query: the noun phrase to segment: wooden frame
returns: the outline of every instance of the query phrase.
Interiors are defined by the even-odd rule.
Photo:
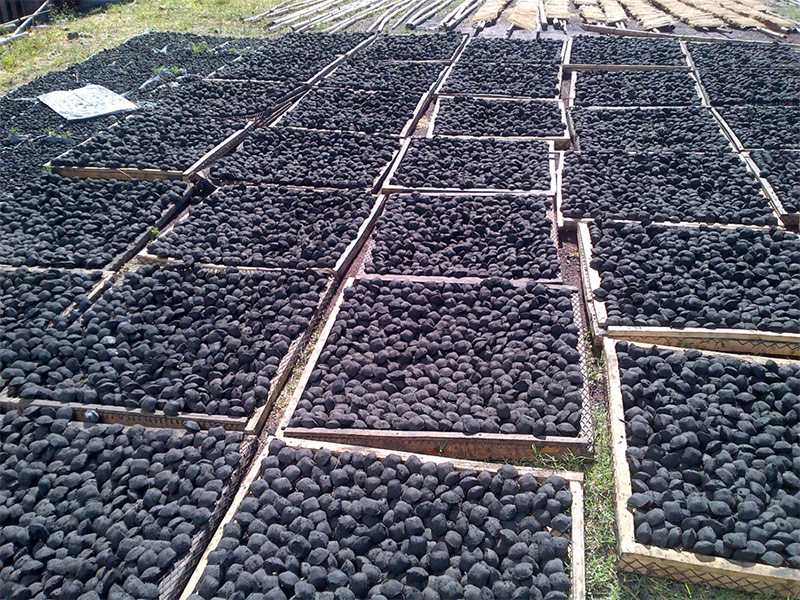
[[[458,432],[406,431],[346,428],[340,429],[290,427],[290,423],[333,328],[344,298],[344,290],[354,284],[356,279],[351,277],[347,281],[334,306],[300,378],[278,427],[278,435],[287,437],[339,443],[354,443],[373,447],[476,460],[529,460],[538,452],[550,455],[559,456],[571,453],[576,455],[593,456],[593,433],[592,402],[588,389],[588,350],[582,336],[579,336],[580,369],[584,377],[584,385],[581,390],[582,402],[579,435],[575,437],[551,436],[544,438],[523,434],[479,433],[470,435]],[[388,280],[416,281],[420,282],[441,281],[469,283],[480,282],[481,278],[466,279],[441,277],[433,278],[389,277]],[[573,311],[578,327],[583,329],[578,290],[572,296]],[[367,280],[386,279],[378,274],[361,278]]]
[[[583,481],[583,473],[541,469],[526,467],[516,467],[520,475],[530,474],[541,482],[552,476],[559,476],[567,480],[572,497],[570,512],[572,523],[570,534],[570,579],[572,584],[570,596],[570,600],[582,600],[586,599]],[[187,600],[195,592],[200,582],[210,554],[222,540],[225,526],[233,521],[243,500],[248,497],[250,485],[260,476],[262,460],[268,456],[269,443],[274,439],[270,436],[242,483],[236,496],[225,517],[219,525],[200,562],[191,576],[186,587],[181,595],[179,600]],[[401,451],[390,451],[354,445],[320,442],[276,436],[292,448],[309,450],[326,449],[337,455],[347,452],[373,453],[382,461],[391,453],[407,460],[413,453]],[[459,470],[475,470],[496,473],[502,465],[464,460],[457,460],[434,455],[418,455],[424,462],[449,463]]]
[[[480,283],[483,278],[478,276],[461,276],[457,277],[404,274],[403,273],[381,274],[367,270],[367,266],[372,264],[372,255],[378,238],[374,237],[369,240],[369,244],[364,244],[367,248],[360,270],[356,277],[360,279],[367,278],[374,278],[388,280],[431,282]],[[549,238],[557,250],[559,243],[559,228],[557,223],[554,208],[551,206],[546,209],[545,215],[551,222]],[[523,285],[529,281],[550,285],[565,285],[560,264],[558,268],[559,277],[551,279],[511,279],[516,285]],[[385,216],[386,205],[393,200],[388,196],[372,229],[377,232],[377,221]],[[435,196],[439,194],[421,193],[422,196]],[[406,196],[406,194],[397,194],[394,196]],[[482,198],[479,194],[474,198]]]
[[[96,167],[92,166],[81,167],[75,166],[55,166],[50,160],[45,166],[51,168],[56,173],[64,177],[94,178],[103,179],[136,179],[149,181],[164,180],[174,180],[193,181],[197,179],[199,172],[240,144],[249,134],[255,125],[251,120],[242,128],[232,133],[221,142],[209,150],[189,167],[183,171],[154,169]],[[56,159],[63,157],[89,142],[92,138],[91,137],[60,155]],[[116,127],[117,122],[109,127]]]
[[[616,326],[607,324],[607,311],[604,303],[594,298],[593,291],[600,286],[600,274],[590,265],[593,255],[591,238],[588,224],[581,221],[578,225],[578,241],[580,253],[582,287],[584,292],[592,336],[596,339],[605,335],[616,339],[642,343],[661,344],[673,346],[682,346],[704,350],[793,357],[800,357],[800,333],[778,333],[766,331],[728,328],[711,329],[699,327],[689,327],[677,329],[667,327],[641,326]],[[682,227],[700,227],[700,224],[681,224]],[[738,227],[717,225],[722,228],[733,229]]]
[[[512,98],[504,99],[507,101],[524,103],[529,102],[556,103],[560,112],[564,132],[559,136],[514,136],[492,135],[456,135],[440,134],[435,132],[435,122],[441,107],[441,100],[458,97],[450,94],[439,94],[436,98],[433,111],[425,137],[429,139],[435,137],[462,139],[493,139],[515,141],[542,141],[551,143],[554,150],[565,150],[570,148],[571,140],[568,129],[565,105],[563,99],[549,100],[537,100]],[[469,96],[470,98],[492,100],[499,100],[494,98],[482,98],[478,96]]]
[[[182,412],[177,415],[168,415],[162,410],[157,410],[151,413],[138,409],[129,409],[125,407],[99,404],[69,403],[40,399],[26,400],[9,395],[7,391],[0,392],[0,407],[6,410],[23,409],[29,406],[49,407],[56,409],[62,406],[72,407],[77,421],[85,421],[87,412],[92,411],[96,412],[104,423],[118,423],[128,426],[137,424],[151,427],[182,428],[187,421],[194,421],[204,428],[221,425],[230,430],[242,431],[248,434],[259,434],[269,413],[290,377],[299,358],[337,290],[338,284],[331,276],[321,295],[316,312],[305,331],[292,341],[286,354],[281,360],[275,375],[270,383],[269,393],[264,404],[256,408],[252,415],[243,417],[231,417],[223,415],[211,415],[202,413]],[[275,269],[240,268],[252,272],[282,271]],[[224,269],[228,267],[202,267],[208,269]]]
[[[790,225],[791,214],[787,214],[772,188],[760,172],[748,154],[736,152],[729,153],[735,155],[741,160],[747,170],[757,181],[762,188],[761,192],[778,221],[776,225],[780,228],[781,224]],[[577,229],[579,223],[592,223],[595,219],[590,217],[579,219],[563,216],[563,168],[566,157],[562,156],[557,171],[558,180],[555,203],[556,218],[560,229],[572,231]],[[700,222],[665,221],[652,222],[659,225],[682,227],[696,227],[702,225],[725,227],[733,226],[745,228],[769,230],[769,226],[759,226],[739,224],[728,224]],[[633,221],[633,220],[616,218],[617,221]]]
[[[632,495],[630,471],[626,456],[627,442],[619,368],[614,339],[606,338],[604,344],[607,373],[612,455],[614,469],[615,509],[618,532],[618,545],[621,570],[649,576],[657,576],[758,594],[762,594],[766,591],[787,596],[794,596],[800,593],[800,570],[786,567],[777,568],[769,566],[695,554],[691,552],[667,549],[641,544],[635,541],[633,516],[627,507],[628,498]],[[763,357],[741,356],[712,352],[703,352],[707,354],[761,362],[769,360]],[[686,349],[663,346],[663,348],[681,351]],[[778,359],[782,363],[797,363]]]
[[[368,215],[361,223],[354,237],[349,243],[332,268],[320,267],[312,267],[313,270],[325,273],[331,273],[339,284],[374,229],[375,224],[385,205],[387,196],[379,193]],[[152,254],[145,248],[136,257],[137,261],[144,264],[182,264],[182,260],[174,258],[161,258]],[[191,216],[192,206],[187,206],[169,226],[162,231],[160,237],[173,233],[174,227]],[[250,267],[236,266],[234,268],[258,271],[280,271],[285,268],[275,266],[267,267]],[[197,263],[202,268],[223,269],[234,265],[228,265],[208,263]],[[213,196],[219,192],[221,188],[217,188],[209,197]],[[252,186],[255,187],[279,187],[278,186]]]
[[[404,193],[402,194],[419,193],[450,195],[477,194],[482,195],[538,195],[555,196],[557,189],[554,141],[547,142],[548,148],[550,179],[550,187],[546,190],[512,190],[497,188],[459,188],[409,187],[392,183],[396,173],[407,153],[413,140],[425,140],[430,138],[416,138],[408,137],[403,142],[398,154],[387,172],[380,190],[381,194]],[[466,139],[483,140],[500,138],[471,137]],[[501,141],[514,141],[507,138]]]
[[[692,79],[694,84],[694,88],[700,102],[699,104],[674,105],[587,105],[581,104],[577,107],[587,108],[589,107],[606,109],[609,108],[684,108],[694,106],[698,106],[708,107],[704,102],[704,96],[705,92],[700,83],[697,73],[693,69],[687,72]],[[570,79],[569,107],[572,108],[576,106],[575,102],[577,98],[577,88],[578,76],[580,72],[592,71],[588,69],[573,70]],[[636,72],[653,71],[651,70],[640,69],[636,71],[619,71],[601,70],[605,72]]]

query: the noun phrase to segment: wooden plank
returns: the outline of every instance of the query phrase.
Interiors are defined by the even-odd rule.
[[[690,71],[689,65],[616,65],[576,63],[574,64],[563,64],[564,73],[572,73],[576,71],[596,71],[619,72],[665,71]]]
[[[55,166],[49,163],[44,166],[52,169],[54,173],[66,177],[109,179],[118,179],[122,180],[135,179],[148,181],[167,180],[186,180],[182,171],[148,169],[126,168],[87,167]]]
[[[591,265],[592,257],[592,247],[590,231],[588,223],[578,223],[578,243],[582,286],[586,302],[587,312],[589,316],[590,328],[593,337],[597,339],[604,334],[607,318],[607,313],[605,305],[594,298],[593,291],[599,288],[601,281],[599,273]]]
[[[761,354],[800,358],[800,333],[775,333],[766,331],[722,328],[718,329],[692,328],[674,329],[663,327],[607,326],[607,334],[612,338],[652,344],[661,344],[706,350],[752,354]]]
[[[584,508],[583,486],[581,482],[573,480],[569,485],[572,496],[571,517],[572,522],[571,533],[571,579],[572,585],[571,600],[585,600],[586,596],[585,565]]]
[[[617,519],[620,566],[622,570],[649,576],[656,576],[760,594],[766,591],[793,596],[800,593],[800,570],[785,567],[778,568],[765,565],[698,555],[690,552],[664,549],[637,543],[634,536],[633,516],[627,507],[627,502],[632,493],[629,468],[626,457],[627,443],[618,359],[615,350],[615,340],[606,337],[604,344],[607,375],[612,454],[612,459],[615,476],[615,511]],[[751,357],[725,355],[745,360]]]
[[[199,172],[223,156],[227,154],[241,143],[250,133],[255,126],[254,122],[250,121],[241,129],[234,132],[196,161],[196,162],[183,172],[182,178],[186,180],[193,180],[197,178]]]
[[[749,152],[741,152],[739,156],[758,180],[762,188],[762,192],[766,197],[777,217],[785,226],[793,227],[800,224],[800,213],[791,213],[787,212],[778,195],[767,178],[762,173]]]
[[[583,522],[583,473],[516,466],[519,475],[530,474],[541,482],[552,476],[561,477],[567,481],[573,498],[570,512],[572,527],[570,532],[572,560],[570,578],[572,582],[571,600],[585,600],[585,567],[584,552],[585,546]],[[263,448],[244,479],[231,506],[217,528],[204,554],[190,578],[179,600],[186,600],[195,593],[207,565],[209,556],[223,538],[224,527],[234,519],[241,503],[248,495],[250,485],[261,475],[261,463],[268,455],[269,444],[274,439],[270,436],[265,441]],[[283,437],[278,434],[277,439],[281,439],[291,448],[312,450],[326,449],[337,455],[348,452],[372,453],[380,460],[384,460],[391,454],[399,456],[403,461],[416,454],[403,451],[389,451],[384,449]],[[449,463],[459,470],[486,471],[495,475],[503,465],[496,463],[486,463],[469,460],[460,460],[434,455],[416,455],[425,462]]]
[[[552,436],[541,438],[531,435],[515,435],[480,433],[469,435],[457,432],[399,431],[356,429],[298,428],[289,425],[330,335],[344,299],[344,290],[355,284],[355,278],[350,277],[341,291],[299,380],[278,427],[278,435],[296,438],[318,440],[337,443],[356,443],[374,447],[411,451],[417,453],[442,455],[457,458],[469,457],[480,460],[530,460],[536,455],[534,448],[542,453],[558,456],[569,453],[590,457],[593,453],[592,421],[591,414],[592,409],[587,380],[581,390],[582,402],[579,435],[575,437]],[[579,350],[581,354],[581,372],[587,376],[586,347],[582,346]],[[472,282],[472,278],[439,278],[448,281]],[[573,308],[578,311],[577,289],[573,296]],[[575,321],[581,326],[580,315],[576,312]],[[404,277],[406,281],[417,281],[421,279]],[[364,279],[384,279],[381,275]]]

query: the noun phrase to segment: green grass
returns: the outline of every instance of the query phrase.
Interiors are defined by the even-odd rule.
[[[781,3],[773,5],[773,12],[780,15],[785,17],[794,21],[800,22],[800,9],[797,5],[793,5]]]
[[[261,37],[268,35],[266,21],[250,23],[243,20],[276,5],[279,0],[141,0],[137,2],[110,5],[104,9],[97,9],[88,13],[57,13],[51,18],[48,28],[34,30],[24,38],[0,47],[0,95],[42,74],[74,64],[101,50],[115,46],[132,36],[151,29],[193,33]],[[75,39],[68,39],[68,33],[79,33]],[[201,44],[197,46],[196,53],[204,52]]]
[[[614,509],[614,485],[607,406],[596,406],[593,412],[595,433],[595,455],[593,461],[570,455],[559,459],[537,455],[525,465],[551,469],[562,469],[585,472],[585,514],[586,578],[588,597],[593,600],[776,600],[775,596],[756,595],[723,590],[707,586],[682,583],[654,577],[647,577],[620,573],[617,568],[616,529]],[[604,376],[605,362],[602,354],[594,354],[589,363],[589,377],[591,386],[604,386]]]

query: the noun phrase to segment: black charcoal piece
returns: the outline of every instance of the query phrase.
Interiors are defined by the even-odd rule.
[[[800,149],[800,107],[790,106],[723,106],[718,108],[719,113],[730,127],[745,149]]]
[[[539,141],[514,141],[491,139],[458,139],[437,137],[429,139],[414,137],[397,170],[389,183],[410,188],[461,189],[483,189],[516,191],[549,190],[551,186],[549,147],[547,143]]]
[[[133,180],[65,179],[54,176],[41,176],[0,195],[0,252],[5,262],[14,265],[98,268],[105,268],[160,220],[166,212],[182,204],[186,183],[162,181],[150,182]]]
[[[560,272],[556,247],[552,238],[553,223],[547,211],[551,205],[539,197],[513,196],[433,196],[413,194],[409,195],[391,195],[377,225],[371,259],[367,266],[367,272],[432,276],[468,276],[546,279],[558,279]]]
[[[348,288],[334,326],[291,421],[291,426],[406,431],[442,431],[499,433],[574,437],[579,435],[583,378],[580,371],[580,331],[575,322],[570,291],[531,283],[520,288],[503,279],[491,279],[482,284],[415,283],[363,280]]]
[[[412,116],[422,94],[405,91],[365,91],[342,89],[328,89],[323,88],[313,90],[302,98],[298,104],[280,121],[282,126],[329,130],[358,131],[368,133],[383,133],[399,135]]]
[[[575,97],[575,106],[665,106],[700,105],[700,97],[695,86],[695,80],[689,71],[642,71],[634,72],[616,71],[582,71],[577,73]]]
[[[174,228],[157,239],[148,249],[151,253],[162,258],[190,259],[196,262],[234,266],[269,267],[300,269],[313,268],[333,268],[346,249],[356,238],[360,227],[370,213],[376,201],[375,197],[365,193],[300,190],[284,188],[238,186],[222,187],[191,208],[188,216],[175,224]]]
[[[356,55],[366,60],[421,61],[437,60],[444,61],[451,59],[463,38],[462,34],[454,33],[443,35],[381,35],[373,42]]]
[[[671,152],[628,154],[589,151],[568,153],[565,158],[562,180],[562,211],[564,216],[577,219],[604,217],[627,220],[726,223],[739,223],[749,225],[777,225],[776,216],[755,175],[748,171],[743,161],[735,154],[718,154]]]
[[[591,266],[600,273],[601,283],[593,296],[606,304],[609,325],[668,327],[679,329],[689,327],[751,329],[781,332],[800,332],[800,238],[797,234],[781,230],[727,229],[705,226],[694,228],[600,221],[590,227],[593,247]]]
[[[244,438],[240,432],[182,432],[133,426],[69,423],[50,408],[27,408],[22,416],[16,411],[4,413],[0,427],[0,516],[2,568],[0,598],[62,597],[67,598],[159,598],[171,593],[165,580],[188,554],[192,540],[207,530],[212,512],[198,508],[198,499],[211,492],[216,496],[229,485],[234,470],[226,464],[226,456],[239,456]],[[221,507],[215,507],[221,518]]]
[[[342,188],[370,188],[392,159],[399,146],[398,139],[383,135],[369,135],[353,132],[328,132],[273,128],[259,131],[248,137],[236,151],[220,160],[211,166],[211,177],[218,182],[270,183],[307,186],[318,186]]]
[[[357,53],[353,58],[338,67],[335,71],[320,82],[319,86],[342,88],[357,90],[392,90],[421,93],[431,88],[447,66],[443,63],[379,61],[361,58]]]
[[[142,109],[164,114],[176,115],[184,118],[237,120],[241,122],[246,118],[267,110],[281,97],[295,89],[299,84],[288,82],[234,81],[221,81],[183,78],[179,81],[166,84],[140,96],[139,104]]]
[[[464,62],[458,61],[448,76],[442,92],[449,93],[473,95],[487,94],[548,99],[557,97],[560,69],[558,64],[517,63],[497,62]]]
[[[721,70],[716,67],[698,68],[701,81],[708,95],[712,105],[800,105],[800,68],[784,69],[733,67]]]
[[[610,150],[630,152],[652,152],[665,150],[699,152],[730,152],[732,148],[709,109],[700,107],[681,108],[627,109],[622,110],[577,108],[570,110],[578,137],[581,150],[588,151]]]
[[[233,133],[243,127],[244,122],[237,123],[220,119],[185,119],[165,113],[136,114],[121,120],[117,124],[90,138],[87,142],[53,161],[54,166],[150,169],[184,172],[211,150]]]
[[[72,273],[53,270],[31,270],[24,268],[0,270],[0,349],[12,345],[17,338],[24,339],[31,335],[31,329],[39,330],[52,326],[63,326],[68,319],[61,314],[73,306],[78,311],[85,309],[89,304],[87,294],[100,279],[101,272]],[[0,357],[0,365],[4,361]]]
[[[341,33],[333,34],[317,33],[303,34],[293,33],[268,39],[242,40],[237,44],[241,57],[211,74],[214,78],[226,80],[271,81],[304,81],[309,79],[335,60],[340,55],[352,50],[370,35],[365,33]]]
[[[628,37],[579,35],[573,38],[570,59],[571,64],[635,65],[676,65],[689,66],[682,51],[678,40],[634,39]]]
[[[702,69],[718,69],[723,72],[728,69],[745,67],[752,68],[756,67],[773,69],[780,68],[800,68],[800,53],[788,46],[780,43],[762,44],[728,42],[724,43],[708,43],[688,42],[688,48],[695,64]]]
[[[751,154],[761,173],[771,185],[787,213],[800,213],[800,152],[756,151]]]
[[[459,58],[459,62],[493,62],[502,61],[508,63],[525,63],[560,64],[563,47],[562,40],[543,39],[533,40],[473,37]]]
[[[562,109],[556,101],[523,101],[475,98],[456,96],[451,98],[440,98],[440,107],[435,119],[434,134],[441,135],[487,136],[510,137],[564,137],[566,126],[562,119]]]
[[[485,471],[455,470],[451,464],[423,463],[416,456],[405,460],[391,455],[379,461],[375,455],[348,451],[336,456],[325,450],[290,449],[275,439],[262,463],[262,478],[255,481],[216,549],[212,551],[193,599],[220,600],[256,580],[264,590],[268,582],[283,594],[266,597],[323,599],[392,598],[416,599],[513,598],[531,598],[566,599],[571,586],[569,560],[571,524],[570,505],[563,507],[554,499],[564,481],[557,477],[540,482],[515,472],[502,477],[504,485],[513,486],[527,477],[525,497],[541,496],[546,504],[554,503],[552,518],[564,533],[556,535],[519,511],[497,527],[486,527],[487,532],[473,552],[464,550],[458,531],[465,511],[497,506],[500,512],[514,513],[516,495],[497,495],[483,487],[466,500],[462,490],[474,480],[491,481],[497,476]],[[306,477],[288,485],[288,498],[297,493],[301,481],[312,481],[320,487],[315,499],[332,509],[315,521],[319,545],[297,560],[287,559],[284,547],[264,542],[262,535],[249,532],[252,522],[263,521],[275,528],[313,518],[312,509],[279,504],[270,495],[277,481],[264,477],[267,471],[292,472],[305,460],[315,464]],[[369,499],[371,473],[382,473],[403,491],[403,499]],[[373,532],[386,530],[385,524],[397,520],[398,514],[405,515],[393,526],[392,538],[382,541]],[[452,514],[451,526],[438,529],[427,524],[440,517],[448,525],[445,510]],[[415,553],[406,550],[418,536],[427,547]],[[519,538],[527,542],[509,545],[508,540]],[[453,502],[440,506],[446,497]],[[251,559],[241,560],[252,551]]]
[[[189,412],[246,417],[265,402],[279,365],[293,341],[305,331],[315,313],[326,278],[316,273],[276,273],[242,272],[232,268],[218,271],[180,266],[159,267],[149,266],[131,271],[67,329],[28,336],[2,355],[0,376],[19,397],[119,406],[151,412],[169,407],[172,413]],[[20,369],[26,377],[16,377]]]
[[[641,543],[774,566],[797,566],[800,523],[796,452],[798,423],[797,400],[800,393],[800,363],[778,364],[774,361],[753,362],[729,356],[710,355],[694,350],[682,351],[617,342],[616,347],[622,381],[621,388],[628,441],[628,462],[632,477],[642,491],[634,496],[647,497],[648,503],[628,502],[636,524],[636,539]],[[648,432],[644,438],[634,427],[634,423]]]

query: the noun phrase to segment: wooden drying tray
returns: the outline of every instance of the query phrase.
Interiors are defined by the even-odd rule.
[[[583,482],[583,473],[530,468],[526,467],[516,467],[520,475],[530,474],[542,482],[555,475],[567,480],[572,497],[570,512],[572,523],[570,534],[571,568],[570,579],[572,583],[570,600],[586,600]],[[269,436],[261,453],[252,465],[240,487],[231,507],[218,527],[205,552],[182,594],[179,600],[186,600],[196,592],[211,553],[216,549],[224,536],[224,527],[233,521],[244,499],[248,497],[250,485],[261,475],[261,463],[268,455],[269,444],[273,438]],[[391,454],[406,460],[415,454],[403,451],[389,451],[384,449],[283,437],[278,436],[291,448],[313,450],[326,449],[338,456],[346,452],[357,452],[376,455],[377,459],[384,460]],[[447,458],[435,455],[418,455],[422,462],[449,463],[459,470],[487,471],[495,475],[503,465]]]
[[[609,108],[683,108],[697,106],[709,107],[704,101],[704,91],[700,85],[697,74],[694,70],[687,70],[688,73],[694,82],[694,87],[697,94],[697,104],[673,105],[601,105],[579,104],[578,107]],[[569,108],[576,107],[578,78],[579,71],[576,70],[571,73],[570,83]],[[608,69],[603,72],[610,72]],[[590,71],[587,69],[581,71]],[[645,70],[639,70],[640,73]],[[619,72],[627,72],[625,71],[616,71]]]
[[[588,350],[583,342],[585,336],[579,334],[580,370],[584,377],[584,385],[581,391],[582,403],[579,435],[575,437],[553,436],[541,438],[534,435],[490,433],[479,433],[470,435],[457,432],[406,431],[345,428],[341,429],[291,427],[290,423],[335,323],[344,298],[344,290],[337,300],[297,385],[284,415],[279,425],[279,434],[288,437],[339,443],[350,442],[380,448],[479,460],[531,460],[537,452],[558,456],[570,454],[586,456],[593,455],[593,427],[591,398],[588,389]],[[391,277],[390,280],[425,282],[438,281],[478,283],[482,278],[438,278]],[[576,290],[572,297],[573,311],[579,328],[584,332],[579,295]],[[363,277],[368,280],[388,280],[381,275]],[[356,279],[350,277],[345,285],[345,289],[353,285]]]
[[[324,273],[330,273],[335,279],[336,286],[340,283],[372,232],[379,215],[382,211],[386,201],[387,196],[381,194],[377,196],[369,214],[361,223],[357,232],[344,251],[338,258],[333,268],[320,267],[311,269]],[[145,247],[136,257],[137,262],[145,264],[182,264],[182,260],[174,258],[162,258],[152,254]],[[216,269],[222,269],[232,266],[238,269],[259,271],[268,270],[282,271],[291,269],[277,266],[263,267],[250,267],[238,265],[229,265],[206,263],[199,263],[198,266]],[[174,229],[176,225],[190,218],[193,207],[189,206],[165,229],[161,233],[159,238],[176,235]],[[220,187],[209,196],[211,197],[220,194]]]
[[[791,224],[786,220],[792,214],[787,214],[774,191],[766,180],[761,175],[756,165],[746,154],[736,153],[740,160],[744,163],[745,167],[757,180],[762,188],[762,193],[778,221],[778,227],[782,220],[785,225]],[[561,157],[556,173],[557,179],[557,188],[555,205],[556,219],[559,229],[571,231],[577,230],[579,223],[590,223],[594,221],[592,217],[579,218],[566,217],[563,213],[563,179],[564,157]],[[664,222],[654,222],[654,224],[683,227],[695,227],[703,225],[722,227],[731,226],[768,230],[770,226],[757,226],[738,224],[725,224],[701,222],[682,222],[666,221]],[[614,219],[621,221],[633,221],[633,219]]]
[[[563,100],[536,100],[512,98],[507,100],[523,103],[530,102],[552,103],[557,105],[560,112],[564,131],[559,136],[514,136],[492,135],[457,135],[439,134],[435,132],[435,122],[441,108],[441,99],[456,97],[449,94],[439,94],[436,98],[432,114],[426,134],[426,138],[440,137],[460,139],[495,139],[511,141],[544,141],[550,143],[554,150],[569,150],[571,143],[571,139],[568,128],[565,106]],[[480,96],[470,96],[475,99]]]
[[[374,278],[386,280],[408,281],[412,280],[424,283],[430,282],[434,283],[441,282],[480,283],[483,278],[478,276],[458,276],[460,277],[433,275],[421,275],[409,273],[402,273],[380,274],[373,271],[367,271],[366,267],[372,263],[372,257],[377,239],[373,237],[363,245],[366,249],[364,259],[356,276],[358,278]],[[549,238],[557,250],[559,244],[559,232],[553,208],[548,208],[545,213],[551,223]],[[565,285],[561,273],[560,264],[558,269],[559,275],[552,279],[519,279],[511,280],[519,285],[523,285],[529,281],[533,281],[547,285]],[[382,209],[381,221],[385,214]],[[422,194],[423,198],[428,194]]]
[[[22,410],[30,406],[48,407],[56,409],[62,406],[70,406],[74,411],[76,420],[84,421],[89,410],[96,412],[103,423],[117,423],[125,425],[142,425],[151,427],[182,428],[187,421],[196,421],[203,429],[221,425],[229,430],[242,431],[248,434],[259,434],[271,409],[289,379],[298,360],[337,289],[336,282],[331,278],[323,291],[316,311],[305,331],[292,341],[286,354],[279,363],[278,369],[270,384],[269,394],[264,404],[256,408],[255,412],[249,417],[231,417],[223,415],[211,415],[203,413],[182,412],[177,415],[166,415],[163,410],[156,410],[152,414],[139,409],[129,409],[125,407],[99,404],[75,403],[66,403],[42,399],[26,400],[11,396],[7,391],[0,392],[0,407],[6,410]],[[269,269],[248,269],[252,271],[269,271]]]
[[[591,265],[593,247],[588,224],[582,221],[578,226],[578,241],[580,257],[582,285],[584,292],[592,335],[596,340],[605,335],[617,339],[643,343],[662,344],[705,350],[793,357],[800,357],[800,333],[777,333],[768,331],[725,328],[710,329],[699,327],[691,327],[676,329],[667,327],[617,326],[607,324],[607,313],[605,304],[594,298],[593,290],[600,288],[601,276]],[[681,227],[698,227],[701,225],[682,223]],[[734,229],[738,226],[715,225],[721,228]]]
[[[607,373],[612,459],[614,468],[615,506],[620,564],[622,570],[648,576],[658,576],[676,580],[709,585],[760,595],[767,591],[787,597],[795,597],[800,591],[800,570],[784,567],[778,568],[765,565],[699,555],[686,551],[667,549],[639,543],[635,541],[633,514],[628,510],[627,502],[632,493],[630,471],[626,456],[627,442],[618,358],[615,349],[616,340],[607,338],[603,341]],[[722,356],[764,363],[767,359],[763,357],[735,355],[712,352],[703,352],[712,356]],[[769,359],[781,363],[798,365],[796,361]],[[660,347],[682,352],[686,349],[667,346]]]
[[[174,180],[193,181],[199,178],[199,173],[213,162],[228,153],[237,146],[247,137],[254,126],[254,122],[248,122],[243,128],[233,133],[214,147],[184,171],[146,168],[118,168],[87,166],[83,167],[75,166],[57,166],[51,161],[44,166],[51,168],[53,172],[65,177],[70,177],[127,180],[134,179],[150,181],[161,180]],[[89,142],[93,138],[89,138],[77,146],[60,155],[57,159],[63,158]],[[110,128],[117,126],[116,122]]]
[[[554,142],[548,142],[549,167],[550,173],[550,187],[546,190],[513,190],[497,188],[460,188],[410,187],[392,183],[398,168],[400,167],[414,139],[428,139],[426,138],[409,138],[404,140],[397,156],[386,173],[380,192],[384,194],[399,193],[422,193],[448,195],[481,194],[486,195],[536,195],[555,196],[557,190]],[[486,139],[484,138],[472,138],[476,139]]]
[[[691,68],[688,61],[684,64],[676,65],[635,64],[629,65],[582,63],[573,63],[571,55],[574,36],[569,36],[564,55],[564,63],[562,67],[564,74],[572,73],[576,71],[687,71]],[[602,29],[614,32],[619,32],[632,31],[609,27],[602,27]],[[588,31],[592,31],[594,26],[583,24],[582,27]]]

